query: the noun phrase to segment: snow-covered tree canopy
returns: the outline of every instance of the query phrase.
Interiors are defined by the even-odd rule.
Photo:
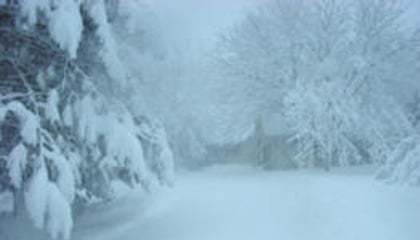
[[[266,3],[260,8],[252,12],[228,32],[221,36],[215,56],[214,66],[220,71],[222,91],[227,97],[223,104],[231,106],[248,119],[274,112],[278,112],[284,116],[278,127],[285,128],[290,135],[290,143],[297,147],[295,160],[299,166],[319,165],[324,167],[372,162],[384,163],[399,141],[412,133],[413,129],[399,92],[393,89],[401,89],[401,83],[413,84],[416,80],[418,55],[413,40],[413,31],[403,22],[404,8],[402,2],[377,0],[365,1],[351,1],[329,0],[303,1],[271,0]]]

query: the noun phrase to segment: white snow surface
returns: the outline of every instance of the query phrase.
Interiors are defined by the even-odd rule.
[[[420,190],[415,188],[401,188],[401,186],[387,186],[372,179],[370,169],[338,170],[332,173],[306,171],[292,172],[256,172],[251,168],[233,166],[229,167],[214,167],[203,172],[181,174],[174,188],[160,194],[149,202],[153,205],[143,206],[134,196],[124,204],[117,204],[108,217],[109,221],[118,221],[118,212],[127,220],[110,228],[99,228],[90,232],[79,232],[76,226],[74,239],[87,240],[141,239],[156,240],[272,240],[284,239],[297,240],[356,240],[370,240],[374,239],[389,240],[403,239],[408,240],[417,240],[420,236],[418,225],[420,221]],[[132,210],[120,213],[118,209]]]
[[[329,173],[318,171],[261,172],[251,168],[232,166],[230,167],[213,167],[200,172],[178,174],[176,184],[173,188],[164,190],[149,197],[142,192],[134,192],[126,197],[106,206],[87,212],[76,221],[72,240],[135,240],[139,239],[158,240],[310,240],[418,240],[420,236],[420,229],[417,225],[420,221],[420,188],[386,185],[373,179],[371,169],[336,169]]]

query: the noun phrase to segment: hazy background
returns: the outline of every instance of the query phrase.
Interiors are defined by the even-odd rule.
[[[241,18],[253,5],[261,3],[263,0],[203,0],[158,0],[149,2],[157,12],[161,22],[168,37],[175,42],[187,42],[200,45],[204,47],[209,47],[213,43],[219,32],[228,27]]]
[[[266,0],[175,0],[147,0],[157,11],[169,35],[176,40],[181,41],[186,40],[199,41],[205,45],[211,44],[220,31],[230,26],[244,15],[250,9]],[[410,6],[409,13],[409,21],[412,21],[417,27],[420,23],[420,0],[401,0],[406,2]]]

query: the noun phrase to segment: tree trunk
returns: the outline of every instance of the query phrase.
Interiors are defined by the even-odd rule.
[[[23,190],[19,189],[13,188],[12,192],[13,194],[13,213],[14,217],[18,218],[23,216],[25,213],[24,197],[24,193]]]
[[[256,151],[257,158],[256,160],[257,166],[264,166],[266,163],[265,144],[265,139],[263,126],[261,117],[258,117],[255,122],[255,129],[256,149],[257,153]]]

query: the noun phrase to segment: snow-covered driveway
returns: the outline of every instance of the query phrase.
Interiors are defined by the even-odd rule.
[[[160,194],[144,209],[145,203],[135,196],[115,204],[116,208],[108,210],[102,215],[83,220],[81,225],[76,226],[74,238],[86,240],[248,240],[399,240],[420,240],[420,190],[413,188],[406,188],[399,186],[386,186],[374,181],[371,176],[357,170],[352,173],[296,172],[256,172],[250,169],[230,168],[212,168],[203,172],[183,174],[179,177],[176,186],[172,189]]]

